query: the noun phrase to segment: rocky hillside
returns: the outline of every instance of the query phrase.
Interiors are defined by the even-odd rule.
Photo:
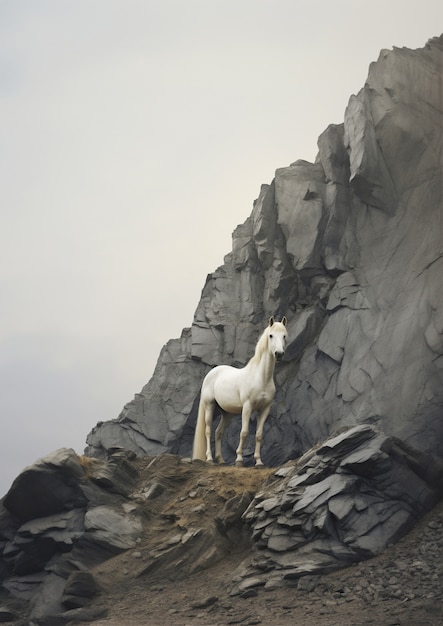
[[[254,346],[270,315],[287,315],[290,341],[284,362],[278,364],[276,373],[277,393],[265,431],[262,460],[268,465],[277,465],[298,456],[336,430],[354,424],[376,424],[388,435],[396,436],[418,449],[443,457],[443,295],[442,58],[442,37],[431,39],[422,49],[385,49],[370,67],[366,84],[357,95],[351,97],[341,125],[329,126],[319,138],[316,163],[299,161],[278,170],[271,184],[263,186],[249,218],[233,233],[233,247],[222,266],[207,277],[191,328],[184,329],[180,338],[170,340],[161,353],[153,377],[116,420],[99,423],[88,436],[88,454],[105,459],[106,451],[120,445],[141,455],[168,452],[190,455],[201,381],[211,367],[221,363],[243,366],[253,354]],[[239,420],[233,420],[226,438],[224,457],[232,462],[238,439]],[[252,460],[252,434],[246,447],[246,459]]]
[[[334,435],[299,459],[274,470],[211,465],[168,454],[139,458],[129,451],[115,451],[107,461],[77,456],[73,450],[60,450],[35,463],[18,476],[0,506],[0,582],[0,621],[14,621],[18,626],[75,624],[84,621],[119,625],[162,624],[173,616],[174,624],[213,623],[270,623],[279,614],[279,626],[289,623],[294,612],[306,615],[306,593],[334,608],[358,600],[371,604],[384,600],[397,609],[407,603],[408,613],[427,618],[416,623],[439,623],[439,595],[442,583],[443,529],[441,506],[427,523],[422,550],[390,565],[382,575],[390,577],[388,588],[361,563],[384,552],[388,545],[402,537],[440,498],[443,485],[443,465],[364,424]],[[342,579],[330,579],[325,575],[359,563],[358,586],[349,573]],[[242,603],[260,595],[260,611],[252,614]],[[267,606],[267,599],[274,598],[275,605]],[[360,623],[353,614],[353,625]]]

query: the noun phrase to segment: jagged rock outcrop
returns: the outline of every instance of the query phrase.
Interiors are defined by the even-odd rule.
[[[344,425],[375,423],[389,436],[396,436],[420,450],[443,456],[443,284],[442,37],[435,37],[419,50],[397,49],[381,51],[378,61],[371,65],[365,87],[349,101],[343,124],[329,126],[319,138],[316,163],[301,161],[277,170],[273,183],[263,186],[249,218],[234,231],[232,252],[226,256],[224,264],[208,276],[191,328],[185,329],[179,339],[170,340],[161,352],[153,378],[115,420],[98,424],[88,436],[88,454],[101,457],[113,446],[124,446],[140,454],[157,454],[167,451],[190,455],[200,386],[205,373],[219,363],[242,365],[248,360],[268,316],[286,314],[290,340],[285,360],[276,370],[277,393],[264,433],[263,461],[272,466],[297,456]],[[232,462],[241,423],[233,419],[224,446],[224,457]],[[244,450],[252,461],[253,431]]]
[[[127,497],[136,484],[137,472],[128,459],[135,453],[116,451],[107,463],[78,455],[71,449],[61,449],[38,461],[26,469],[16,478],[7,494],[0,502],[0,579],[2,586],[14,597],[30,602],[31,616],[38,620],[83,606],[96,592],[88,569],[118,553],[134,547],[142,531],[142,524],[136,506],[128,502]]]
[[[249,589],[262,586],[269,588],[296,581],[303,576],[326,573],[379,554],[389,544],[394,543],[437,501],[443,482],[443,464],[431,459],[404,445],[401,441],[389,438],[368,425],[361,425],[331,438],[299,460],[282,467],[274,474],[282,483],[273,483],[257,495],[242,518],[252,527],[253,555],[235,574],[232,595],[241,594]]]

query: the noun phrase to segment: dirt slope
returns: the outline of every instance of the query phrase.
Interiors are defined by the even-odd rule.
[[[283,626],[296,623],[300,626],[315,625],[357,626],[361,624],[437,626],[443,624],[442,602],[443,590],[443,501],[414,528],[404,539],[380,556],[326,576],[303,577],[295,586],[272,590],[249,590],[244,597],[230,597],[229,587],[233,572],[248,554],[249,538],[238,518],[252,496],[266,480],[272,480],[272,470],[243,469],[182,463],[170,454],[153,460],[143,459],[138,461],[140,476],[139,490],[134,494],[134,503],[143,509],[146,530],[135,549],[119,555],[96,568],[94,574],[101,589],[91,607],[104,615],[94,622],[95,626],[152,626],[169,625],[180,626],[240,624],[246,626],[257,624]]]

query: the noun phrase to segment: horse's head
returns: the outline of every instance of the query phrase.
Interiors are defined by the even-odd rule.
[[[271,353],[277,361],[282,359],[286,348],[287,332],[286,328],[287,320],[285,316],[283,317],[281,322],[276,322],[273,316],[269,319],[268,334],[268,346]]]

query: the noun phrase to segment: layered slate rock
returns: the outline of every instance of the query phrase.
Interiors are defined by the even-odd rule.
[[[253,354],[254,346],[269,316],[287,315],[290,341],[285,360],[276,367],[277,394],[264,430],[263,461],[275,466],[299,455],[340,428],[353,424],[376,423],[387,435],[399,437],[420,450],[442,456],[443,422],[443,196],[442,131],[443,127],[442,78],[442,37],[435,37],[419,50],[397,49],[381,51],[378,61],[372,64],[363,90],[351,97],[342,124],[329,126],[319,138],[316,162],[297,161],[277,171],[271,185],[263,185],[250,217],[234,231],[232,251],[225,257],[224,264],[208,276],[191,328],[185,329],[179,339],[172,339],[162,350],[152,380],[124,408],[118,419],[98,424],[88,436],[88,454],[102,458],[113,446],[124,446],[141,455],[168,452],[190,455],[202,379],[210,368],[221,363],[243,366]],[[232,420],[222,452],[229,463],[234,460],[240,426],[239,420]],[[246,461],[253,461],[253,427],[245,447]]]
[[[263,586],[270,588],[284,584],[295,584],[302,576],[323,574],[378,554],[389,544],[396,541],[438,500],[443,484],[443,463],[426,457],[397,440],[387,437],[369,425],[361,425],[350,429],[328,440],[295,463],[291,463],[279,469],[270,485],[257,495],[242,517],[252,528],[253,555],[239,570],[234,577],[232,595],[242,594],[253,588]]]
[[[88,569],[116,554],[135,546],[143,528],[135,504],[128,505],[127,497],[136,484],[137,472],[129,459],[135,454],[116,450],[107,463],[78,455],[71,449],[60,449],[37,461],[16,478],[7,494],[0,502],[0,583],[13,597],[30,602],[32,617],[39,620],[86,605],[95,591]],[[87,580],[89,591],[84,589]],[[59,623],[64,623],[61,616]]]

